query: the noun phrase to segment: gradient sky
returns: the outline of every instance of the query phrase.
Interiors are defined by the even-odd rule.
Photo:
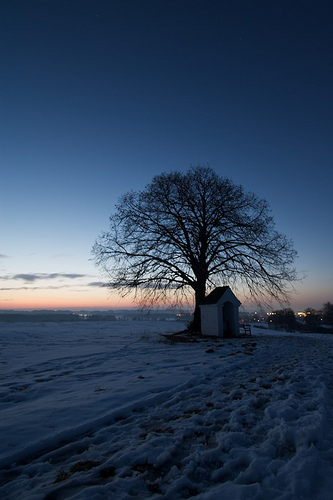
[[[324,302],[333,301],[333,195],[333,3],[329,0],[219,0],[12,0],[2,3],[0,19],[1,52],[0,167],[0,309],[52,307],[122,307],[128,304],[117,296],[113,299],[99,285],[101,278],[91,259],[91,248],[98,234],[108,227],[108,219],[119,196],[132,189],[141,191],[157,173],[173,170],[186,171],[191,165],[208,164],[219,174],[230,178],[269,202],[279,231],[291,238],[299,255],[296,265],[301,276],[306,276],[291,304],[294,309],[319,308]]]

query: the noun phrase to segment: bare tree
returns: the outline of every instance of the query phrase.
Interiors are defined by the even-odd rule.
[[[289,332],[294,332],[296,329],[296,319],[294,311],[290,308],[286,308],[274,311],[270,317],[270,322],[278,329],[283,329]]]
[[[333,304],[329,302],[323,304],[323,309],[322,314],[323,312],[323,318],[324,324],[331,325],[333,326]]]
[[[228,284],[240,289],[258,302],[269,298],[286,303],[288,286],[296,279],[296,272],[292,266],[296,255],[292,242],[274,229],[274,222],[266,201],[251,193],[246,193],[242,187],[234,184],[230,179],[220,177],[210,167],[196,166],[184,173],[178,172],[164,173],[153,178],[152,182],[141,192],[130,192],[121,197],[110,220],[110,228],[98,238],[93,248],[96,264],[106,272],[109,287],[127,293],[134,290],[137,296],[151,303],[184,292],[193,291],[195,298],[195,310],[192,328],[200,331],[200,307],[208,291],[218,285]]]

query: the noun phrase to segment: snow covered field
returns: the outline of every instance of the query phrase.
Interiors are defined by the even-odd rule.
[[[30,323],[0,324],[0,469],[0,498],[17,500],[108,499],[140,499],[161,498],[173,500],[191,498],[210,500],[231,499],[330,500],[333,496],[333,382],[332,377],[333,335],[315,335],[279,334],[255,329],[253,337],[216,341],[209,339],[193,343],[168,343],[160,334],[182,329],[184,324],[168,322],[90,322],[73,323]]]

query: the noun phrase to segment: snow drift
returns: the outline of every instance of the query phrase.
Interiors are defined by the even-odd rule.
[[[83,500],[147,498],[181,499],[192,498],[211,500],[224,498],[241,499],[313,499],[330,500],[333,488],[333,461],[332,372],[333,336],[285,334],[256,329],[253,337],[216,340],[206,339],[191,343],[172,343],[159,334],[182,329],[183,324],[168,322],[78,322],[74,323],[21,323],[0,325],[1,361],[0,398],[1,404],[0,455],[1,477],[0,495],[2,499],[78,499]]]

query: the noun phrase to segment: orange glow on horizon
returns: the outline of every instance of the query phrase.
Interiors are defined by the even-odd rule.
[[[118,309],[137,308],[140,304],[134,301],[132,296],[123,298],[116,292],[111,292],[107,288],[94,287],[77,289],[71,287],[54,289],[50,288],[32,288],[23,290],[18,288],[0,290],[0,310],[12,310],[57,309],[94,309],[98,310],[109,309]],[[296,295],[292,298],[290,307],[297,312],[303,311],[308,307],[312,307],[315,309],[320,309],[324,303],[330,299],[330,294],[326,289],[321,290],[311,290],[311,292],[304,290],[302,294]],[[255,305],[247,302],[242,296],[238,296],[244,310],[252,310]],[[193,305],[192,299],[189,297],[188,302],[183,304],[184,307],[192,309]],[[160,303],[155,307],[168,307],[168,304]],[[279,309],[282,307],[276,303],[271,309]]]
[[[98,310],[138,308],[140,304],[133,300],[133,295],[123,298],[115,292],[113,293],[103,288],[90,291],[86,293],[77,293],[72,291],[46,290],[33,290],[17,291],[5,297],[0,293],[0,310],[37,310],[42,309],[55,310],[67,309],[71,310],[84,309],[94,309]],[[168,304],[162,303],[156,303],[155,307],[168,307]],[[192,306],[188,304],[184,304],[187,308]]]
[[[26,301],[4,302],[0,302],[0,310],[33,310],[46,309],[50,310],[67,309],[71,310],[74,309],[97,309],[95,310],[104,309],[124,309],[137,307],[136,304],[131,301],[121,300],[100,302],[102,301],[79,301],[75,302],[73,301],[66,303],[63,301],[56,301],[48,299],[44,301]]]
[[[116,309],[135,307],[132,298],[128,297],[124,298],[116,294],[112,295],[104,289],[102,290],[96,290],[92,293],[78,293],[66,291],[59,292],[59,290],[50,290],[18,291],[6,297],[0,294],[0,310],[43,309]]]
[[[29,310],[34,309],[91,309],[124,309],[136,307],[136,304],[132,301],[128,301],[124,299],[114,300],[107,300],[103,301],[97,300],[79,300],[75,301],[73,300],[66,302],[63,300],[53,300],[47,297],[43,300],[29,300],[5,301],[7,302],[0,301],[0,309],[5,310],[20,310],[25,309]]]

